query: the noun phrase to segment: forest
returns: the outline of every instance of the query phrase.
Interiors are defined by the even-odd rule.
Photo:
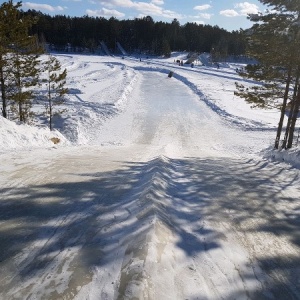
[[[129,20],[119,20],[115,18],[106,19],[101,17],[91,17],[87,16],[79,17],[70,17],[62,15],[51,16],[32,10],[28,10],[25,14],[37,19],[37,23],[32,28],[32,33],[38,36],[39,40],[51,45],[51,50],[61,51],[82,52],[84,51],[94,53],[99,49],[100,42],[104,41],[112,53],[117,52],[116,42],[119,42],[128,53],[146,53],[150,55],[160,55],[169,56],[172,51],[209,52],[213,49],[217,55],[224,57],[231,55],[241,55],[245,53],[245,48],[246,44],[242,30],[238,31],[229,32],[217,26],[204,25],[193,23],[187,23],[182,26],[176,18],[171,23],[161,22],[155,22],[151,16]]]

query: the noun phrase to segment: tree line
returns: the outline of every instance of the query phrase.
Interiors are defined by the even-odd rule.
[[[71,17],[62,15],[50,16],[34,10],[29,10],[23,14],[38,18],[38,22],[32,27],[32,34],[36,34],[40,40],[44,41],[51,45],[53,50],[72,51],[88,51],[93,53],[97,51],[101,41],[105,42],[109,49],[113,52],[117,50],[115,42],[119,42],[128,53],[136,53],[141,52],[156,55],[170,55],[171,51],[209,52],[213,47],[221,56],[245,54],[245,41],[241,30],[237,31],[229,32],[217,26],[204,25],[193,23],[187,23],[182,26],[176,18],[170,23],[160,21],[156,23],[151,16],[148,16],[131,20],[119,20],[115,18],[106,19],[102,17],[91,17],[87,16],[79,17]]]
[[[45,108],[44,113],[47,117],[50,130],[53,126],[52,118],[56,112],[55,107],[63,103],[67,89],[63,87],[66,81],[67,71],[61,69],[60,63],[55,57],[48,55],[47,59],[40,59],[41,55],[44,54],[43,48],[38,39],[37,35],[33,35],[31,31],[33,27],[37,23],[37,19],[29,15],[25,15],[20,11],[21,1],[15,4],[12,0],[3,3],[0,7],[0,95],[2,102],[1,110],[3,118],[8,118],[8,112],[10,112],[10,118],[18,120],[23,123],[28,123],[33,119],[34,115],[32,107],[38,101],[43,103]]]
[[[296,133],[296,124],[299,114],[300,98],[300,5],[299,0],[260,0],[260,2],[272,8],[265,14],[253,15],[248,18],[255,23],[247,32],[247,55],[255,59],[259,62],[253,65],[249,65],[239,74],[246,78],[250,78],[260,83],[249,88],[242,84],[237,84],[237,89],[236,94],[244,98],[250,103],[256,106],[264,107],[275,106],[279,107],[281,111],[275,142],[275,149],[287,149],[291,148],[296,138],[299,138]]]

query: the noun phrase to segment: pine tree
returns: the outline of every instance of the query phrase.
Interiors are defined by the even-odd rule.
[[[15,18],[19,8],[21,7],[21,2],[18,2],[14,5],[11,0],[8,2],[4,2],[0,7],[0,82],[1,88],[2,110],[1,108],[3,117],[7,118],[7,78],[9,62],[9,56],[11,46],[14,42],[12,39],[12,33],[14,29],[16,24],[12,21],[17,19]]]
[[[241,73],[242,76],[254,79],[261,83],[251,88],[248,88],[241,84],[237,84],[237,90],[236,95],[243,97],[248,101],[258,106],[276,105],[278,99],[283,99],[281,107],[281,113],[275,141],[275,148],[278,149],[281,134],[284,122],[284,118],[289,99],[292,106],[292,116],[288,125],[288,143],[283,143],[283,147],[288,148],[292,147],[293,133],[293,129],[296,120],[295,115],[298,106],[294,107],[297,102],[298,96],[298,81],[300,62],[298,55],[298,50],[300,45],[299,30],[295,25],[299,16],[294,13],[288,13],[287,9],[281,9],[277,6],[277,11],[272,10],[272,12],[265,15],[253,16],[249,18],[257,23],[248,31],[248,55],[254,58],[259,62],[255,65],[251,65],[247,66],[245,72]],[[260,2],[271,5],[272,0]],[[296,92],[292,93],[293,86]]]
[[[170,45],[167,39],[163,37],[160,41],[159,49],[160,48],[159,54],[164,56],[166,57],[170,57],[171,55],[171,50]]]
[[[291,104],[290,111],[285,134],[283,143],[283,147],[288,149],[292,147],[294,137],[294,133],[295,129],[300,106],[300,84],[299,80],[300,74],[300,59],[299,55],[300,39],[300,4],[299,0],[259,0],[263,3],[273,7],[280,12],[285,15],[290,19],[290,26],[286,28],[285,33],[290,39],[289,42],[293,46],[293,50],[296,55],[294,63],[295,69],[294,89],[293,96]]]
[[[7,100],[12,100],[12,111],[17,112],[18,118],[21,122],[26,122],[29,118],[31,114],[31,107],[33,95],[33,88],[38,84],[39,68],[39,63],[38,56],[41,52],[35,36],[30,36],[29,30],[37,20],[29,16],[22,16],[20,11],[21,1],[15,5],[10,1],[1,5],[1,25],[1,39],[3,38],[1,61],[1,70],[0,74],[3,108],[3,114],[6,115]]]
[[[12,87],[9,95],[9,99],[13,101],[13,109],[17,114],[19,121],[24,123],[29,121],[33,114],[32,115],[31,109],[35,91],[34,88],[38,85],[39,81],[40,69],[40,62],[35,55],[29,54],[28,52],[23,53],[18,50],[12,52],[10,74],[9,79],[12,84]]]
[[[68,92],[68,89],[64,87],[66,83],[67,71],[65,68],[61,73],[61,65],[58,59],[53,56],[49,55],[48,60],[44,63],[46,74],[46,78],[44,81],[47,87],[47,94],[48,104],[46,108],[47,113],[49,117],[49,127],[51,131],[53,128],[53,115],[60,112],[54,110],[55,106],[62,105],[65,101],[64,95]]]
[[[273,7],[278,11],[285,13],[286,12],[300,12],[300,2],[297,0],[260,0],[262,3]]]

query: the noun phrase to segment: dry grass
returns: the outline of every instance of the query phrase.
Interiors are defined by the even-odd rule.
[[[54,137],[50,139],[54,144],[58,144],[60,141],[60,139],[56,137]]]

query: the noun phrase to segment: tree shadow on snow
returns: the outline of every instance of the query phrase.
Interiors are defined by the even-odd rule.
[[[147,244],[149,232],[158,224],[165,243],[169,237],[167,231],[172,232],[177,238],[176,246],[188,256],[198,255],[202,252],[208,252],[219,247],[223,236],[211,226],[206,226],[206,219],[212,224],[230,223],[240,235],[251,233],[271,234],[278,237],[283,236],[294,247],[300,250],[300,204],[295,204],[297,196],[287,192],[297,179],[297,171],[280,169],[275,165],[226,159],[208,159],[190,158],[178,160],[161,157],[145,163],[126,162],[121,168],[110,172],[95,171],[92,166],[90,171],[73,172],[65,170],[64,176],[72,176],[72,180],[68,181],[57,176],[57,180],[42,185],[21,187],[12,190],[8,188],[1,188],[0,215],[1,228],[0,235],[0,266],[3,271],[0,277],[3,288],[2,292],[4,296],[20,281],[25,282],[36,276],[42,276],[51,265],[56,272],[64,266],[53,264],[58,257],[64,256],[68,269],[80,269],[87,282],[91,281],[92,271],[97,267],[106,267],[120,256],[128,255],[139,256],[141,261],[145,258],[140,250]],[[266,299],[273,296],[277,299],[300,299],[300,258],[295,256],[281,257],[271,252],[257,258],[259,266],[268,275],[262,281],[262,289],[258,291],[249,291],[252,299]],[[76,294],[76,285],[83,285],[72,278],[75,289],[70,289],[64,297]],[[228,299],[235,299],[239,292],[234,293]],[[251,277],[253,273],[245,273],[244,278]],[[72,252],[73,257],[68,256],[68,251]]]

